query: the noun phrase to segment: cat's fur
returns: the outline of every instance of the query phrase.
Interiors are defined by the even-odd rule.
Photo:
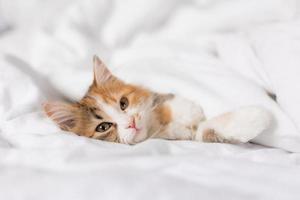
[[[246,142],[255,137],[263,131],[268,128],[272,117],[263,109],[256,107],[250,107],[242,108],[236,111],[227,113],[206,121],[202,108],[194,103],[173,94],[160,94],[139,86],[128,84],[122,81],[113,75],[101,60],[95,56],[94,59],[94,80],[85,96],[78,102],[71,103],[63,102],[48,102],[44,104],[44,109],[47,115],[63,130],[70,131],[82,136],[113,142],[117,142],[127,144],[135,144],[143,141],[149,138],[158,138],[182,140],[196,140],[206,142]]]

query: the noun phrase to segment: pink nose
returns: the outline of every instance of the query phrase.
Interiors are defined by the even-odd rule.
[[[132,128],[137,129],[136,126],[135,119],[136,118],[132,117],[131,121],[128,127],[128,128]]]
[[[135,133],[137,133],[141,130],[138,128],[137,128],[136,124],[135,117],[132,117],[132,118],[128,127],[126,128],[130,128],[135,129]]]

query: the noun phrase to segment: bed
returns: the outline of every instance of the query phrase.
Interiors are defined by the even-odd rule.
[[[165,200],[192,199],[300,199],[300,104],[300,66],[300,3],[295,0],[189,0],[185,1],[173,0],[98,0],[75,1],[67,0],[38,1],[34,0],[0,0],[0,199],[7,200],[71,199],[76,200],[92,199],[161,199]],[[60,100],[66,98],[77,100],[83,96],[92,79],[92,58],[94,54],[100,56],[115,74],[125,81],[142,84],[154,90],[179,94],[201,104],[208,118],[246,105],[260,105],[269,110],[274,116],[272,127],[249,143],[237,145],[151,139],[133,146],[105,142],[82,137],[58,129],[42,112],[41,105],[45,100]]]

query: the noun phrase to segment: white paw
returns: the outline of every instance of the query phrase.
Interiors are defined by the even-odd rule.
[[[248,107],[243,107],[235,111],[223,114],[206,121],[204,123],[200,124],[198,132],[199,134],[208,128],[213,129],[222,137],[229,140],[235,140],[241,142],[247,142],[252,139],[253,139],[260,134],[270,126],[272,120],[272,116],[268,111],[263,108],[255,106],[250,106]]]
[[[270,113],[266,110],[262,108],[255,106],[252,106],[248,107],[240,108],[239,110],[232,112],[232,118],[228,124],[225,128],[225,133],[228,132],[229,136],[241,142],[247,142],[252,139],[253,139],[260,134],[270,126],[272,119],[272,117]]]

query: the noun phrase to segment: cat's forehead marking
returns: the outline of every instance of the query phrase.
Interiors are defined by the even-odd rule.
[[[97,98],[96,98],[93,96],[87,94],[81,101],[80,103],[85,107],[86,107],[87,110],[94,118],[103,120],[105,118],[103,111],[99,106],[97,102]]]
[[[115,115],[119,113],[118,109],[116,109],[116,107],[110,104],[105,101],[104,102],[101,98],[97,98],[96,100],[97,102],[97,106],[103,111],[109,115]]]
[[[108,103],[112,104],[117,102],[118,101],[118,97],[121,92],[119,91],[121,90],[115,90],[117,89],[113,88],[107,86],[105,87],[92,87],[92,88],[89,93],[89,96],[95,99],[95,98],[99,99],[99,98],[103,101],[107,103]]]
[[[109,104],[112,104],[117,102],[117,99],[113,96],[115,95],[109,94],[110,95],[102,94],[98,94],[100,95],[102,100]]]
[[[90,111],[95,118],[103,120],[102,119],[104,118],[96,112],[98,111],[98,112],[101,110],[97,109],[99,108],[94,107],[90,108]]]
[[[116,106],[119,102],[120,99],[125,96],[129,99],[129,103],[131,108],[142,104],[151,96],[151,92],[148,90],[144,88],[137,86],[129,84],[125,84],[125,83],[119,80],[115,79],[114,81],[109,81],[108,83],[98,86],[100,85],[92,85],[87,95],[91,98],[93,99],[93,103],[97,105],[100,109],[106,112],[107,109],[103,110],[103,106],[99,103],[104,103],[111,106]]]

